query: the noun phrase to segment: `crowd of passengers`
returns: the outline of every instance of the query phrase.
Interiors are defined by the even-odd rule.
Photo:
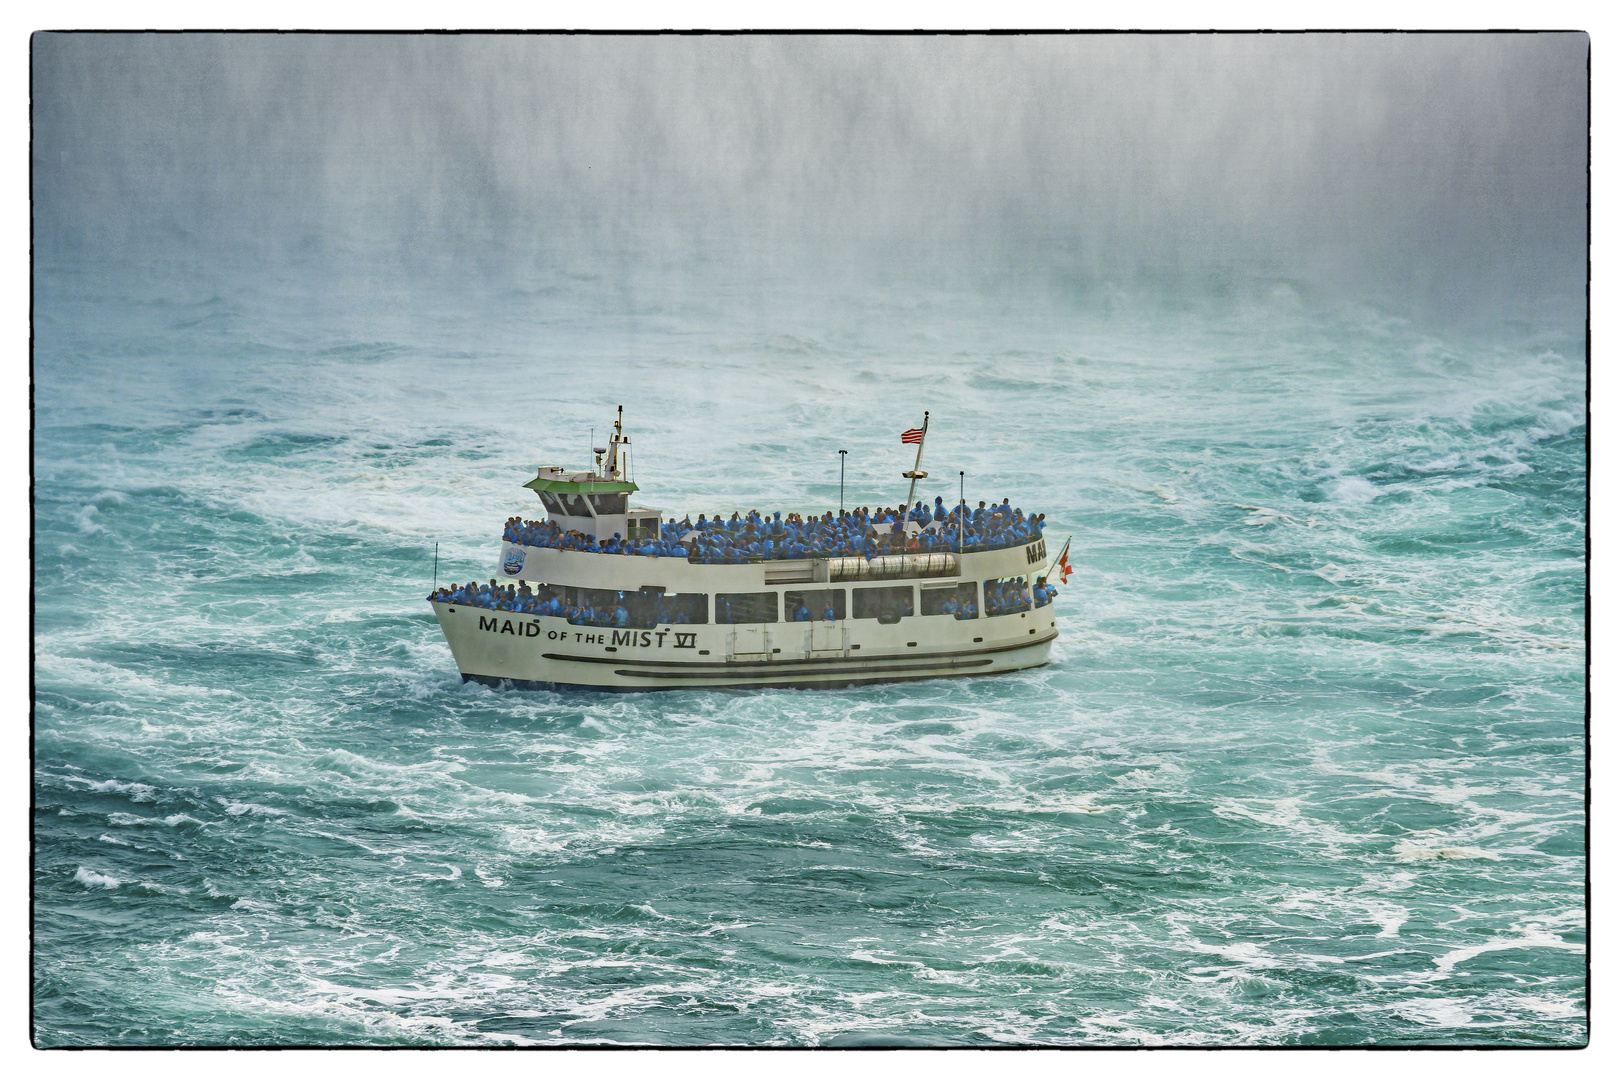
[[[586,594],[575,600],[566,600],[554,590],[543,586],[535,589],[520,579],[516,585],[501,586],[493,577],[487,584],[450,585],[429,595],[430,600],[524,614],[564,617],[570,624],[624,627],[649,627],[659,625],[687,625],[695,621],[686,606],[660,595],[648,599],[639,595],[627,597],[625,593],[600,590],[599,603]]]
[[[985,582],[985,610],[987,615],[992,616],[1018,611],[1028,611],[1031,605],[1031,592],[1028,584],[1020,578],[997,582]],[[1046,586],[1038,583],[1035,588],[1041,606],[1048,602]],[[1055,589],[1049,591],[1055,595]]]
[[[636,594],[600,590],[599,605],[583,589],[576,600],[566,600],[549,586],[533,588],[520,579],[516,585],[501,586],[493,577],[488,583],[451,584],[430,594],[428,600],[523,614],[563,617],[574,625],[626,627],[651,627],[659,625],[683,625],[707,621],[706,610],[694,621],[688,600],[697,598]],[[1059,590],[1041,579],[1032,588],[1022,579],[985,582],[985,612],[990,616],[1029,610],[1032,597],[1036,608],[1052,603]],[[926,614],[950,614],[960,620],[978,617],[971,589],[958,595],[950,593],[935,611],[924,610]],[[837,615],[831,599],[817,604],[818,612],[812,610],[802,599],[788,608],[787,621],[837,620]],[[892,613],[897,619],[914,614],[908,597],[901,597]],[[719,622],[734,621],[722,613]]]
[[[1001,505],[988,507],[982,500],[974,511],[964,504],[948,510],[938,497],[931,511],[920,499],[908,514],[897,508],[858,508],[836,517],[830,510],[819,517],[777,512],[766,518],[756,510],[726,518],[699,514],[697,521],[664,522],[657,537],[624,539],[617,533],[603,541],[577,531],[563,531],[553,522],[510,518],[502,536],[508,543],[601,553],[685,558],[698,563],[740,563],[760,560],[863,556],[867,558],[890,554],[994,550],[1037,541],[1045,526],[1044,514],[1027,516],[1004,499]],[[919,525],[915,532],[904,529],[909,521]]]

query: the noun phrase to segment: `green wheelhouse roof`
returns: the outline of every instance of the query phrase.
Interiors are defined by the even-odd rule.
[[[537,477],[521,486],[539,492],[557,492],[583,495],[587,494],[628,493],[639,490],[638,485],[628,481],[571,481],[541,478]]]

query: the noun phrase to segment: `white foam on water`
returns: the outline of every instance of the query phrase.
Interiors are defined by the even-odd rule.
[[[1350,476],[1336,479],[1328,485],[1328,498],[1332,502],[1348,506],[1359,506],[1372,501],[1382,494],[1379,486],[1359,476]]]
[[[231,910],[257,914],[274,913],[278,911],[277,905],[268,902],[245,897],[235,900],[230,906]]]
[[[252,803],[235,801],[222,797],[216,797],[215,801],[219,803],[227,815],[234,816],[252,815],[265,816],[287,816],[287,810]]]
[[[119,812],[115,812],[108,815],[109,822],[114,825],[127,826],[143,826],[159,824],[161,819]]]
[[[95,782],[84,781],[77,778],[70,778],[70,782],[85,782],[87,791],[99,793],[117,793],[129,796],[130,801],[140,803],[156,801],[158,796],[157,789],[149,785],[135,782],[124,782],[110,779],[105,781]]]
[[[1241,506],[1238,508],[1249,512],[1242,522],[1246,525],[1255,526],[1267,526],[1277,524],[1297,524],[1297,520],[1292,516],[1282,511],[1270,508],[1257,506]]]
[[[1258,805],[1246,805],[1236,800],[1220,799],[1212,803],[1211,810],[1217,816],[1230,819],[1246,819],[1306,837],[1316,842],[1345,845],[1360,843],[1363,838],[1343,831],[1321,818],[1308,818],[1300,810],[1301,797],[1285,797],[1273,800],[1256,801]]]
[[[1450,975],[1456,966],[1485,953],[1506,950],[1533,948],[1545,948],[1562,949],[1585,954],[1586,948],[1584,944],[1566,941],[1547,931],[1531,929],[1518,937],[1508,938],[1493,938],[1486,942],[1453,950],[1434,960],[1435,966],[1442,975]]]
[[[1391,904],[1369,904],[1369,913],[1381,922],[1380,932],[1376,936],[1382,938],[1395,938],[1399,936],[1401,926],[1410,918],[1410,912],[1407,908]]]
[[[1453,1028],[1473,1026],[1474,1013],[1470,1003],[1461,998],[1425,998],[1403,1001],[1390,1007],[1393,1011],[1424,1026]]]
[[[73,876],[74,881],[87,888],[110,890],[119,888],[122,883],[118,878],[96,872],[80,865],[76,870]]]
[[[161,818],[149,817],[118,812],[107,815],[109,823],[118,826],[152,827],[161,826],[172,828],[187,826],[204,827],[207,823],[184,813],[178,813]]]
[[[1552,1019],[1574,1019],[1584,1016],[1585,1010],[1582,1004],[1569,997],[1553,997],[1528,994],[1508,993],[1499,996],[1506,998],[1511,1004],[1536,1015]]]
[[[1406,840],[1398,842],[1394,850],[1397,861],[1406,862],[1477,860],[1500,861],[1500,855],[1475,847],[1449,846],[1425,846]]]

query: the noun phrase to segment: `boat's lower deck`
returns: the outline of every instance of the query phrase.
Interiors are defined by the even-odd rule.
[[[433,607],[465,680],[524,688],[581,687],[620,690],[794,686],[825,687],[1013,671],[1045,664],[1057,630],[1051,606],[988,617],[960,620],[950,615],[910,616],[887,622],[869,619],[741,624],[662,625],[641,629],[574,625],[561,618],[438,603]]]

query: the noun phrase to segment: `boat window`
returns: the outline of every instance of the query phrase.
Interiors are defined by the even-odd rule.
[[[883,623],[894,623],[914,613],[913,602],[913,590],[911,585],[879,588],[855,588],[853,601],[854,619],[874,618]]]
[[[784,611],[786,621],[822,621],[830,605],[835,621],[847,618],[844,589],[825,589],[819,590],[787,591],[784,595]],[[801,607],[804,613],[801,618]]]
[[[630,626],[649,628],[661,625],[684,624],[706,624],[708,620],[708,594],[671,594],[661,589],[643,589],[625,594]]]
[[[974,582],[963,582],[948,586],[922,588],[920,609],[922,615],[950,615],[960,619],[978,618]]]
[[[548,493],[558,500],[563,514],[576,517],[590,517],[591,514],[583,496],[577,494],[565,492]]]
[[[543,491],[538,493],[541,500],[548,512],[554,514],[568,514],[561,501],[554,492]]]
[[[571,586],[559,586],[552,589],[561,601],[564,610],[560,612],[571,623],[578,625],[609,626],[613,624],[615,611],[624,601],[626,594],[617,590],[594,589]]]
[[[657,539],[659,534],[659,520],[657,516],[631,518],[628,523],[627,538],[632,540],[651,539]]]
[[[1025,575],[1000,579],[989,579],[984,582],[984,613],[988,616],[996,616],[1031,610],[1030,590]]]
[[[535,613],[559,615],[578,625],[654,628],[658,626],[705,624],[709,621],[708,594],[674,594],[655,588],[626,591],[587,588],[574,586],[538,584],[531,586]],[[552,597],[557,599],[557,611],[542,610]],[[622,619],[617,615],[620,607],[625,611]]]
[[[714,622],[719,623],[774,623],[779,621],[778,592],[754,592],[750,593],[721,593],[716,595]]]
[[[598,516],[623,514],[627,512],[628,493],[608,493],[606,494],[593,494],[588,497]]]

